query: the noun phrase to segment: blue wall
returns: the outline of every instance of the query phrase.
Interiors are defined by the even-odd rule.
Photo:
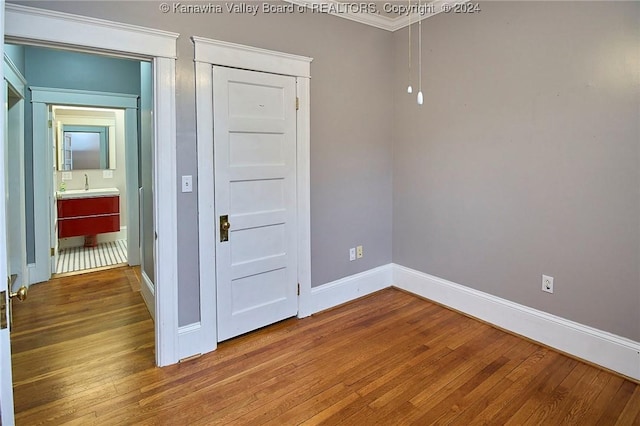
[[[105,92],[140,95],[141,91],[140,61],[114,58],[82,53],[63,51],[45,48],[26,46],[24,50],[24,74],[29,87],[42,87]],[[33,189],[33,162],[32,111],[28,103],[25,112],[25,165],[26,207],[27,249],[27,263],[35,263],[34,209]],[[27,102],[31,100],[30,90],[27,94]]]
[[[25,47],[25,65],[27,82],[30,86],[62,88],[131,94],[140,94],[140,61],[119,59],[89,54],[34,47]]]
[[[4,47],[5,52],[7,55],[16,66],[20,72],[24,76],[25,61],[24,57],[25,53],[25,49],[24,46],[5,44]]]

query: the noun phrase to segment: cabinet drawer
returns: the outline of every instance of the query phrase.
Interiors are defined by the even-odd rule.
[[[58,200],[57,203],[58,218],[71,218],[85,216],[119,213],[119,196],[111,196],[107,197],[100,197],[82,198]]]
[[[80,217],[69,219],[58,219],[58,237],[63,238],[88,235],[93,235],[110,232],[116,232],[120,230],[120,219],[119,214],[109,214],[111,215],[96,216]]]

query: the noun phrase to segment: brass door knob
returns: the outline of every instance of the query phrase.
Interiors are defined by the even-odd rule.
[[[25,286],[21,286],[18,290],[18,291],[14,293],[10,293],[10,297],[12,298],[16,298],[21,301],[22,301],[26,300],[28,292],[28,288]]]
[[[225,242],[228,241],[229,234],[229,230],[231,226],[231,225],[228,220],[228,215],[221,215],[219,218],[220,240],[221,242]]]

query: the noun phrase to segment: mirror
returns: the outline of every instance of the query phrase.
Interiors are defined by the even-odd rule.
[[[63,126],[63,142],[61,148],[62,166],[59,170],[67,171],[74,170],[103,169],[109,169],[109,158],[108,154],[109,144],[107,127],[91,126]]]
[[[55,133],[57,159],[56,163],[58,171],[87,170],[104,170],[116,168],[115,155],[116,111],[108,109],[56,106],[52,106],[52,111]]]

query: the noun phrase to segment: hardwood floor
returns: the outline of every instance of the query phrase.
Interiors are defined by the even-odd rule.
[[[132,280],[138,279],[129,267],[91,274],[67,277],[31,287],[28,301],[14,307],[13,352],[16,414],[17,424],[158,424],[181,425],[239,424],[341,424],[358,425],[381,424],[595,424],[640,424],[640,387],[629,381],[393,288],[303,320],[291,319],[220,344],[218,350],[194,360],[161,369],[154,367],[154,334],[152,321]]]

